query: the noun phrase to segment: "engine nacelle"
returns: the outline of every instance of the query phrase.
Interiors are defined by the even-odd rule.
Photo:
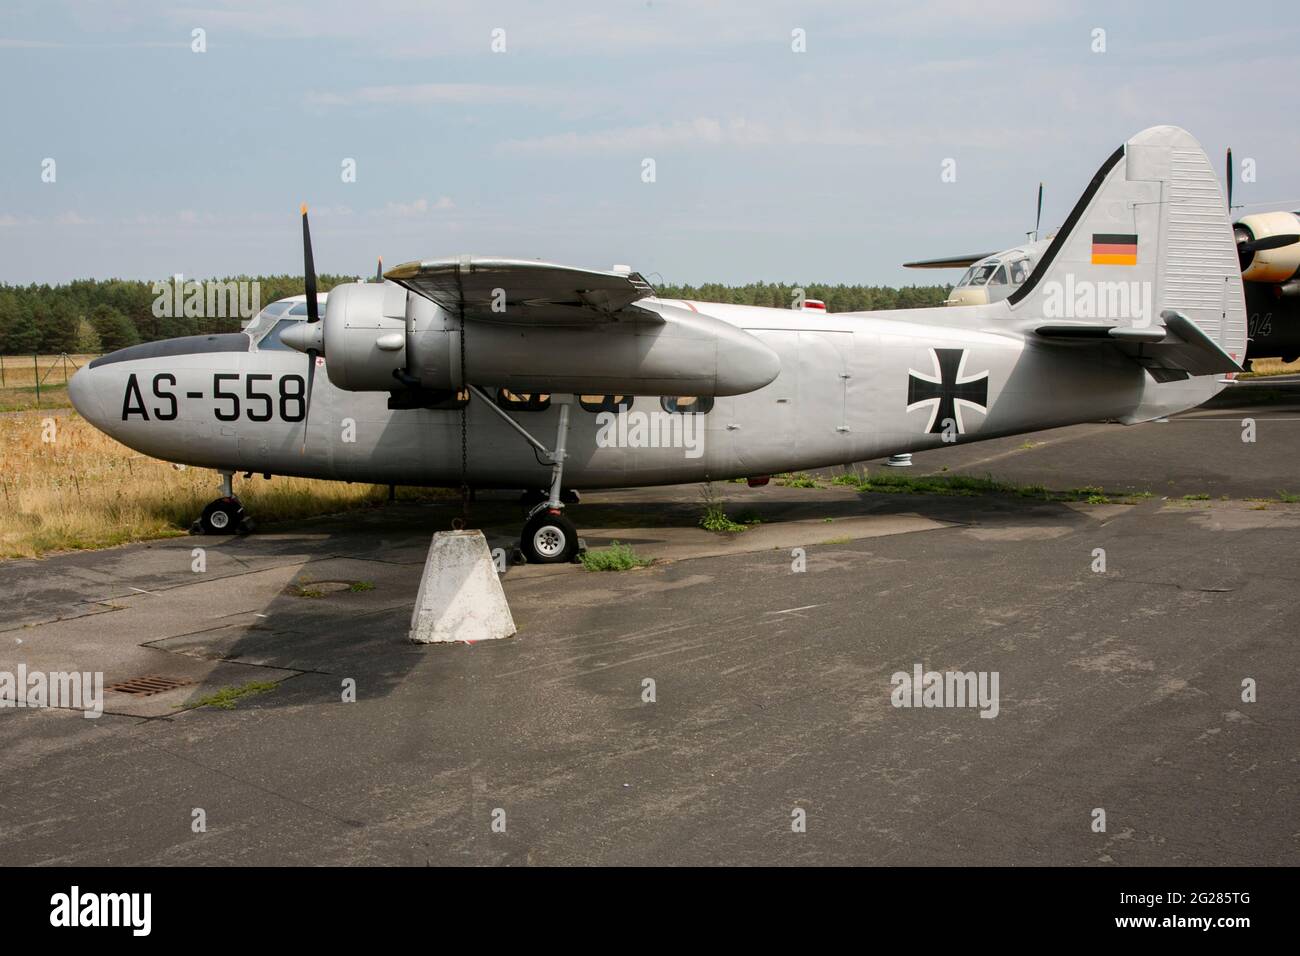
[[[1300,242],[1274,249],[1258,250],[1248,254],[1249,258],[1243,263],[1242,279],[1253,282],[1283,283],[1297,276],[1300,271]],[[1234,227],[1239,237],[1244,229],[1247,241],[1263,239],[1275,235],[1300,234],[1300,217],[1291,212],[1277,211],[1250,215],[1242,218]]]
[[[398,386],[393,372],[406,367],[406,291],[392,282],[341,284],[330,291],[325,316],[322,322],[327,374],[334,386],[351,391],[374,390],[390,390]]]
[[[663,302],[642,301],[641,308],[625,311],[617,321],[594,321],[560,326],[529,322],[510,323],[470,319],[462,333],[459,320],[428,300],[389,282],[342,285],[331,291],[321,324],[283,332],[281,340],[302,351],[323,346],[328,377],[335,386],[350,391],[398,391],[404,388],[433,395],[455,392],[467,383],[501,387],[520,392],[553,392],[587,394],[726,396],[752,392],[774,381],[781,368],[778,355],[757,337],[720,319]]]
[[[630,310],[617,321],[558,327],[541,324],[469,321],[465,332],[464,361],[470,383],[504,387],[517,392],[552,392],[590,394],[725,396],[751,392],[773,381],[781,369],[777,353],[753,335],[719,319],[663,303],[641,303],[659,316]],[[423,388],[437,391],[454,390],[462,386],[460,321],[427,303],[413,315],[409,371]]]

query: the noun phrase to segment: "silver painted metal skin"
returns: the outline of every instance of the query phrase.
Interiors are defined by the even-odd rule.
[[[574,489],[681,483],[763,475],[884,457],[941,446],[944,436],[930,432],[933,406],[909,406],[909,379],[938,376],[937,349],[962,350],[962,376],[987,376],[986,403],[960,403],[961,443],[1096,420],[1146,421],[1198,405],[1223,388],[1222,373],[1238,368],[1221,353],[1245,354],[1245,309],[1234,241],[1214,174],[1197,142],[1177,127],[1155,127],[1136,136],[1042,261],[1026,296],[973,306],[830,315],[780,309],[639,298],[636,323],[651,324],[698,316],[682,340],[699,349],[715,328],[718,342],[738,344],[756,367],[714,372],[712,410],[704,415],[703,455],[689,458],[682,448],[597,447],[597,416],[573,404],[565,442],[564,487]],[[461,483],[461,413],[457,410],[389,410],[386,391],[346,391],[318,373],[304,446],[301,422],[216,421],[212,388],[213,373],[301,375],[305,358],[298,352],[253,350],[110,363],[75,374],[69,392],[78,411],[102,430],[144,454],[192,466],[364,482],[456,486]],[[599,328],[539,328],[524,321],[516,325],[466,322],[467,365],[476,386],[638,394],[630,410],[662,412],[660,402],[622,366],[606,375]],[[1070,281],[1142,281],[1153,285],[1154,315],[1127,324],[1161,323],[1160,312],[1174,309],[1207,336],[1218,372],[1160,384],[1134,358],[1148,348],[1176,366],[1181,352],[1198,348],[1168,332],[1172,347],[1045,339],[1034,331],[1048,322],[1047,287]],[[468,405],[468,479],[472,487],[547,488],[553,467],[478,398]],[[369,331],[373,339],[397,329],[416,334],[403,288],[388,282],[352,287],[392,301]],[[1130,267],[1090,265],[1092,233],[1138,233],[1139,265]],[[343,337],[363,331],[333,323],[345,297],[333,293],[324,329],[325,363],[347,361]],[[178,413],[175,421],[158,421],[150,383],[159,371],[175,375]],[[548,448],[554,446],[560,405],[513,415]],[[512,337],[528,344],[508,354],[507,380],[482,375],[485,338],[499,345]],[[149,417],[122,419],[124,395],[129,375],[136,376]],[[349,373],[359,380],[375,380],[369,352]],[[646,380],[672,385],[671,369],[660,361]],[[457,334],[455,317],[437,316],[449,344]],[[1098,321],[1081,317],[1049,322],[1096,329]],[[688,379],[701,386],[706,378],[697,362]],[[355,422],[355,442],[343,441],[346,421]],[[534,371],[555,364],[554,382]],[[681,386],[673,395],[702,394]],[[1124,319],[1100,323],[1126,328]]]

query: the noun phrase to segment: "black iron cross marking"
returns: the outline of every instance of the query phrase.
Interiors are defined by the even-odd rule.
[[[926,433],[942,433],[946,421],[953,420],[958,434],[965,433],[961,417],[961,404],[966,403],[987,411],[988,371],[971,376],[962,376],[966,350],[935,348],[931,350],[936,373],[929,375],[909,369],[908,395],[907,411],[928,405],[932,409]]]

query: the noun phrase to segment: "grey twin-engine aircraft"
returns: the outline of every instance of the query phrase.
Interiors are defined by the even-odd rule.
[[[1246,350],[1246,317],[1236,245],[1215,174],[1199,144],[1182,129],[1158,126],[1136,135],[1106,160],[1028,276],[1003,300],[964,307],[835,314],[662,299],[631,270],[591,271],[538,262],[465,257],[413,262],[388,270],[384,282],[338,286],[319,315],[306,211],[303,215],[307,319],[279,329],[274,315],[240,333],[189,337],[134,346],[99,358],[73,376],[69,392],[78,411],[99,428],[145,455],[222,472],[222,495],[205,509],[201,524],[209,532],[232,531],[245,517],[230,483],[236,471],[391,484],[532,490],[538,500],[525,522],[520,548],[532,562],[566,561],[577,552],[577,532],[563,510],[574,490],[760,477],[1101,419],[1138,423],[1198,405],[1223,388]]]

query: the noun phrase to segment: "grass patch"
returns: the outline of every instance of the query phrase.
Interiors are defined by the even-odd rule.
[[[359,593],[372,590],[376,587],[372,582],[364,581],[354,581],[349,586],[349,591],[353,593]]]
[[[139,454],[95,429],[77,415],[49,416],[42,410],[0,417],[0,444],[5,468],[0,469],[0,558],[37,557],[51,552],[108,547],[134,541],[184,535],[207,503],[218,495],[218,478],[212,470],[177,467]],[[270,479],[236,477],[235,492],[259,524],[383,506],[387,498],[387,486],[277,477]],[[439,499],[456,493],[437,489],[398,488],[398,501]],[[53,418],[53,441],[43,423],[47,417]]]
[[[701,486],[701,498],[704,510],[699,520],[699,526],[711,532],[726,533],[742,532],[759,523],[758,517],[751,517],[750,521],[743,523],[733,520],[726,514],[722,500],[715,491],[713,484],[709,482]]]
[[[1210,496],[1209,494],[1202,493],[1200,494],[1188,494],[1183,496],[1183,500],[1188,501],[1202,501],[1209,500]]]
[[[1238,379],[1257,378],[1300,372],[1300,362],[1285,363],[1279,358],[1264,358],[1252,360],[1251,371],[1239,374]]]
[[[9,412],[39,409],[44,410],[72,408],[66,386],[61,383],[57,385],[42,386],[39,393],[39,405],[36,388],[32,386],[0,389],[0,412]]]
[[[239,700],[272,690],[277,686],[275,682],[261,681],[253,681],[237,687],[227,687],[188,705],[186,709],[194,709],[206,706],[210,706],[226,710],[233,710]]]
[[[814,477],[800,471],[799,473],[777,476],[775,480],[778,485],[785,487],[808,488],[817,488],[821,486],[820,482]]]
[[[648,566],[654,562],[650,559],[637,555],[631,546],[614,540],[609,547],[586,551],[579,557],[586,571],[625,571]]]
[[[1290,493],[1284,490],[1279,490],[1277,496],[1279,501],[1285,503],[1295,503],[1300,502],[1300,494],[1296,494]]]
[[[707,507],[699,522],[700,526],[708,531],[724,533],[741,532],[748,530],[749,526],[730,519],[720,505],[712,505]]]
[[[901,474],[892,471],[875,474],[842,474],[831,481],[836,485],[852,487],[862,493],[908,494],[952,496],[972,496],[998,494],[1057,502],[1080,501],[1091,504],[1135,503],[1137,499],[1152,497],[1148,490],[1131,494],[1110,493],[1097,486],[1086,486],[1060,491],[1052,491],[1040,484],[1020,485],[995,479],[990,476],[976,476],[939,473],[928,475]]]

